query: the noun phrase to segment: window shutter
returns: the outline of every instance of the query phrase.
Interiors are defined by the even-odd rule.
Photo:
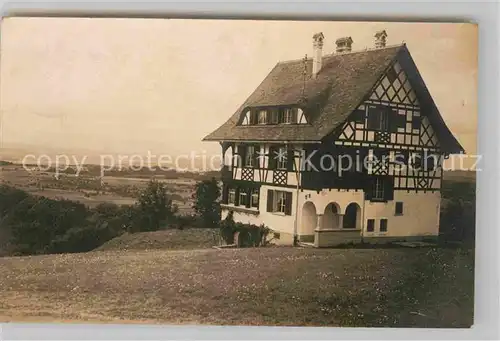
[[[237,188],[235,190],[235,201],[234,205],[237,206],[239,205],[239,196],[240,190],[241,189]]]
[[[225,184],[223,185],[222,198],[222,203],[224,204],[228,204],[228,198],[229,186]]]
[[[245,165],[246,160],[247,146],[245,145],[240,145],[238,149],[239,149],[240,163],[240,167],[244,167]]]
[[[245,205],[248,208],[252,207],[251,206],[251,201],[252,189],[250,188],[246,189],[245,190],[247,194],[246,199],[247,199]]]
[[[285,215],[291,215],[292,209],[292,192],[285,192]]]
[[[287,166],[287,170],[289,171],[293,171],[295,167],[294,166],[295,161],[294,156],[294,149],[290,147],[288,147],[287,152],[287,160],[286,158]]]
[[[271,169],[276,169],[277,167],[277,158],[276,160],[277,153],[276,155],[277,150],[276,146],[272,146],[272,144],[269,148],[268,161],[268,168]]]
[[[383,179],[384,189],[384,200],[390,201],[394,199],[394,178],[392,177],[388,177]]]
[[[274,191],[272,190],[268,190],[267,193],[267,212],[273,212],[274,199],[273,197]]]

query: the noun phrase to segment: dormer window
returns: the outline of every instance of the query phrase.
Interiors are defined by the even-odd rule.
[[[267,111],[265,110],[260,110],[258,114],[258,124],[267,124]]]
[[[288,124],[292,123],[292,110],[290,109],[284,109],[283,119],[283,123]]]
[[[285,108],[283,112],[283,118],[282,123],[287,124],[296,123],[296,119],[294,121],[294,116],[297,117],[294,114],[295,110],[291,108]]]
[[[240,125],[265,125],[288,124],[308,124],[307,119],[302,109],[298,108],[282,107],[271,107],[267,108],[260,108],[250,109],[243,113],[244,116],[242,117]]]

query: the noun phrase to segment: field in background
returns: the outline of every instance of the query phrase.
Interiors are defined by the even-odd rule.
[[[128,172],[122,175],[118,172],[113,172],[113,175],[104,177],[104,186],[101,187],[100,179],[96,176],[88,173],[76,177],[69,174],[62,174],[58,180],[54,178],[54,173],[48,172],[28,172],[19,165],[0,166],[0,182],[4,182],[36,195],[42,195],[52,199],[61,198],[79,201],[92,207],[105,202],[118,204],[134,204],[137,192],[145,187],[152,176],[142,173],[134,177],[134,173]],[[181,214],[192,214],[192,196],[197,179],[190,173],[183,177],[183,173],[168,172],[168,174],[154,175],[155,179],[165,182],[174,202],[179,208]],[[465,171],[446,171],[443,180],[451,182],[475,182],[476,173]]]
[[[146,187],[151,177],[130,177],[128,173],[124,176],[105,176],[102,187],[99,177],[88,174],[84,174],[77,177],[70,174],[61,174],[59,179],[55,179],[55,173],[37,171],[29,172],[18,165],[1,166],[0,177],[0,182],[6,183],[33,194],[55,199],[61,198],[78,201],[92,207],[96,206],[101,203],[113,203],[118,205],[135,203],[138,192]],[[164,178],[156,176],[157,180],[165,183],[174,203],[178,206],[181,214],[192,214],[192,194],[197,180],[192,178],[183,178],[181,172],[177,178]]]

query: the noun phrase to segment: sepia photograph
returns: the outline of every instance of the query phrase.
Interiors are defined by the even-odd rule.
[[[482,158],[477,151],[478,25],[469,23],[117,18],[13,16],[2,19],[0,54],[0,322],[279,326],[469,328],[474,324],[474,281],[476,214],[476,174],[481,171]]]

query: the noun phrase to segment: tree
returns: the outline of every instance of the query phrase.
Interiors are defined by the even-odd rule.
[[[205,227],[214,228],[218,226],[221,218],[220,197],[221,192],[217,181],[214,177],[209,180],[204,180],[196,184],[196,189],[193,198],[195,202],[193,206],[194,210],[201,219]]]
[[[132,226],[133,232],[140,231],[154,231],[159,230],[162,224],[167,221],[171,221],[177,211],[177,207],[173,205],[164,184],[153,179],[148,184],[147,188],[142,192],[141,192],[138,200],[137,213],[139,216],[133,227]]]

